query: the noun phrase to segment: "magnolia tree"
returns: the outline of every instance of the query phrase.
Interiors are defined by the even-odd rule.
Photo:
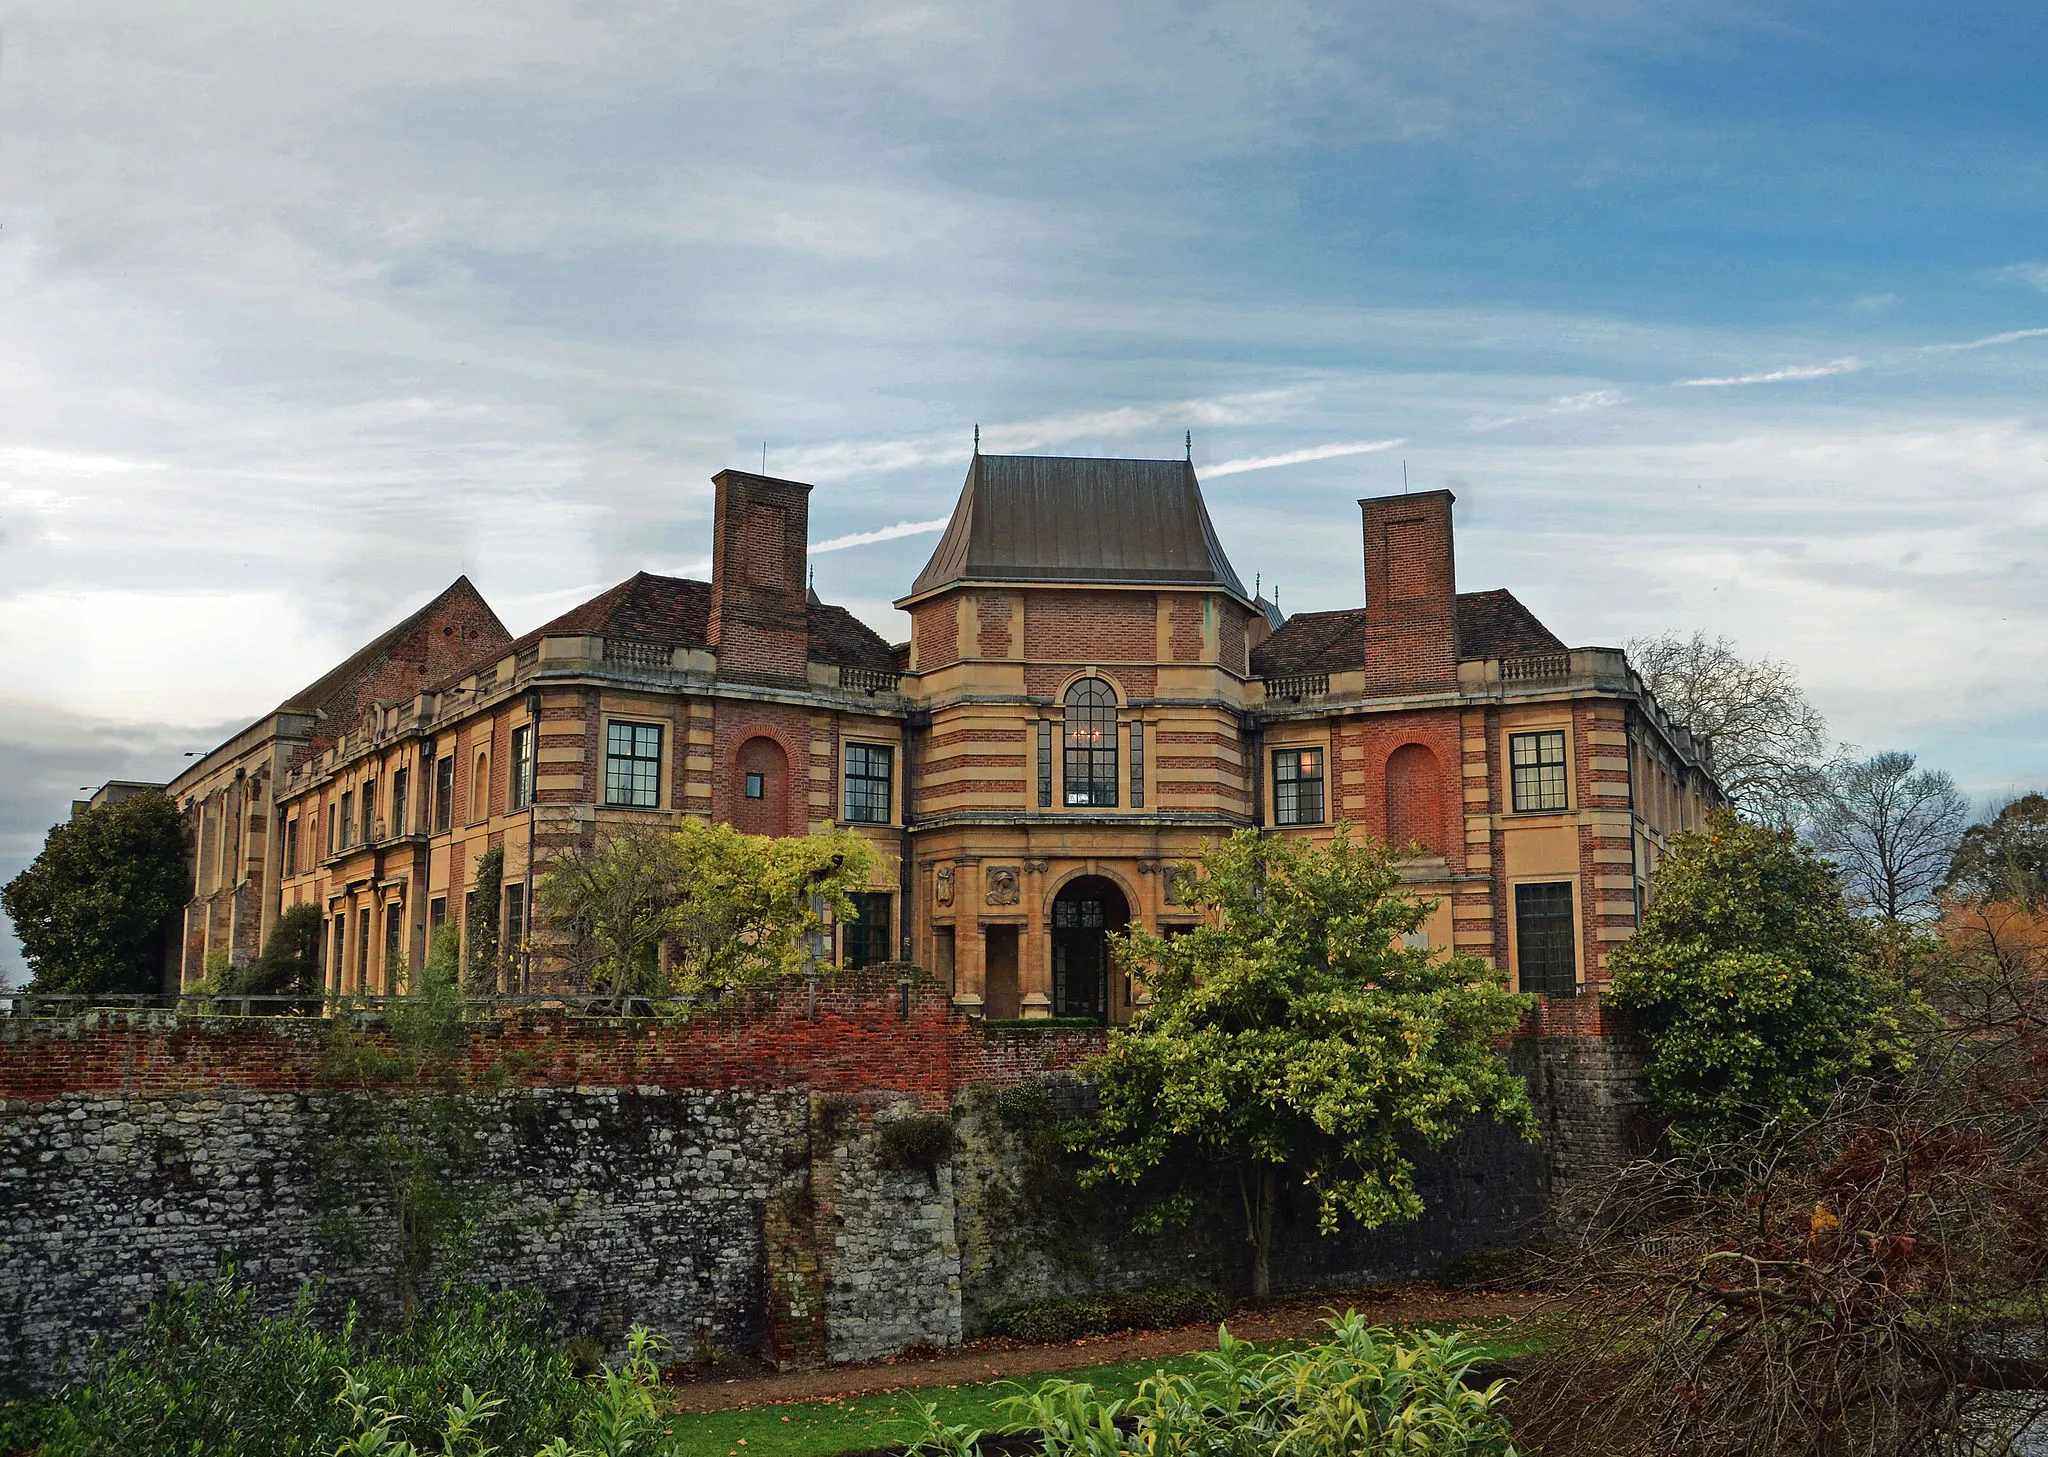
[[[727,826],[690,821],[675,829],[636,826],[609,832],[592,847],[560,854],[535,893],[538,909],[562,939],[556,951],[580,981],[618,995],[699,995],[759,984],[801,969],[805,947],[836,923],[855,917],[849,893],[868,885],[874,861],[866,842],[849,832],[781,838],[745,835]]]
[[[1506,991],[1503,976],[1478,961],[1408,945],[1431,908],[1403,892],[1391,852],[1340,827],[1327,846],[1242,830],[1204,855],[1195,899],[1215,912],[1212,923],[1166,939],[1134,926],[1116,948],[1120,963],[1149,987],[1153,999],[1128,1028],[1114,1031],[1098,1064],[1100,1112],[1071,1136],[1084,1158],[1083,1185],[1134,1184],[1164,1174],[1169,1185],[1140,1224],[1153,1230],[1192,1214],[1197,1171],[1228,1170],[1242,1195],[1255,1296],[1270,1294],[1270,1248],[1278,1195],[1290,1183],[1313,1192],[1325,1232],[1348,1216],[1367,1228],[1419,1217],[1424,1207],[1414,1182],[1414,1151],[1442,1147],[1474,1119],[1490,1118],[1533,1138],[1535,1122],[1525,1086],[1495,1047],[1518,1023],[1525,1001]]]

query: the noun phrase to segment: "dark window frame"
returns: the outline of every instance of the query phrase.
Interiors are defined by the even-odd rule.
[[[893,895],[888,892],[857,892],[849,896],[856,909],[856,919],[841,924],[841,964],[851,970],[893,961],[891,936],[892,928]]]
[[[534,783],[534,725],[527,724],[513,727],[510,738],[508,800],[510,809],[517,811],[529,808],[533,801]]]
[[[433,826],[437,833],[451,831],[453,819],[455,756],[451,753],[439,757],[435,763]]]
[[[1569,808],[1568,736],[1564,729],[1541,729],[1509,734],[1510,787],[1512,811],[1518,814],[1567,812]]]
[[[1038,806],[1043,809],[1052,807],[1054,792],[1053,757],[1053,725],[1050,719],[1041,718],[1038,722]]]
[[[375,775],[364,780],[360,794],[361,830],[361,843],[367,845],[375,842],[375,813],[377,806],[377,791],[378,781]]]
[[[353,790],[344,790],[340,798],[339,807],[340,840],[338,849],[345,850],[351,848],[355,814]]]
[[[1552,996],[1576,996],[1578,989],[1578,954],[1573,881],[1521,882],[1514,886],[1517,990],[1526,993],[1541,993]]]
[[[766,797],[766,774],[762,771],[744,771],[743,776],[743,798],[756,801],[764,801]]]
[[[1114,808],[1119,805],[1118,762],[1119,757],[1117,700],[1114,690],[1100,677],[1083,677],[1069,687],[1063,699],[1063,804],[1068,807]]]
[[[393,772],[390,805],[390,834],[395,837],[407,834],[409,815],[410,767],[399,767]]]
[[[850,741],[844,744],[843,765],[844,782],[842,804],[843,818],[850,823],[889,825],[893,815],[893,776],[895,760],[893,746]]]
[[[1145,738],[1143,720],[1133,719],[1128,726],[1129,748],[1130,803],[1133,808],[1143,808],[1145,804]]]
[[[638,808],[660,808],[661,775],[665,725],[614,719],[606,724],[605,785],[605,804],[609,807]]]
[[[298,866],[300,835],[300,817],[294,816],[287,820],[285,840],[284,875],[295,876],[298,872]]]
[[[1310,826],[1324,824],[1327,812],[1326,764],[1323,749],[1318,746],[1292,746],[1272,750],[1274,822],[1276,826]],[[1304,772],[1312,762],[1312,772]]]

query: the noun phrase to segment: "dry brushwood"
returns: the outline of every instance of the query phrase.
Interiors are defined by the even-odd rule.
[[[1955,950],[1966,971],[1929,990],[1948,1015],[1905,1069],[1848,1084],[1805,1126],[1675,1153],[1624,1170],[1573,1251],[1546,1351],[1515,1398],[1518,1442],[1547,1456],[1825,1457],[1998,1451],[1998,1430],[2048,1422],[2048,997],[2032,952],[1981,940]]]

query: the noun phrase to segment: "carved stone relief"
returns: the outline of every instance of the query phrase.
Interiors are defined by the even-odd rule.
[[[953,904],[955,871],[953,866],[944,865],[937,868],[935,872],[935,897],[937,904],[943,907],[949,907]]]
[[[984,873],[986,888],[986,904],[994,906],[1018,905],[1020,898],[1019,870],[1015,867],[1002,866],[991,866]]]

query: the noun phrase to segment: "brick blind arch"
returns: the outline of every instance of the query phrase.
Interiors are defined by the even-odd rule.
[[[792,833],[789,815],[790,793],[789,756],[781,744],[772,737],[757,735],[744,740],[737,751],[734,769],[733,825],[743,833],[780,837]],[[763,793],[759,799],[747,797],[748,775],[761,775]]]
[[[1387,761],[1385,781],[1387,800],[1387,843],[1398,853],[1404,853],[1412,841],[1431,854],[1445,855],[1442,777],[1438,758],[1427,746],[1411,742],[1398,747]]]

